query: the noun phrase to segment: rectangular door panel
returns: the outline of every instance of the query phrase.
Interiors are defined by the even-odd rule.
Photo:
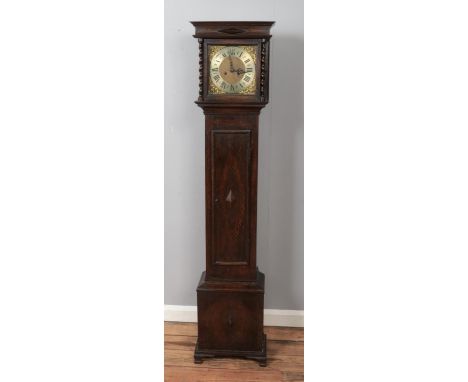
[[[218,265],[248,265],[249,261],[249,189],[251,142],[251,130],[212,130],[211,144],[212,164],[212,232],[213,264]]]

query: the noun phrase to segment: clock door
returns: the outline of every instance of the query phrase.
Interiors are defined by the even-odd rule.
[[[207,150],[206,159],[206,182],[207,198],[206,203],[207,215],[207,278],[218,278],[238,280],[255,280],[256,274],[255,260],[256,202],[257,142],[257,114],[247,114],[241,117],[227,116],[212,118],[207,114],[206,135],[206,146]]]

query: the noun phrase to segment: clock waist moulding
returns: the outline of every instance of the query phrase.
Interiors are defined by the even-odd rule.
[[[257,170],[258,158],[258,126],[260,110],[268,103],[269,85],[269,53],[270,29],[275,22],[213,22],[192,22],[199,45],[199,96],[196,102],[204,111],[205,119],[205,186],[206,208],[206,271],[202,273],[197,289],[198,337],[194,357],[195,363],[201,363],[204,358],[221,356],[228,357],[242,357],[257,360],[261,366],[265,366],[267,358],[266,337],[263,331],[263,319],[265,278],[256,265]]]

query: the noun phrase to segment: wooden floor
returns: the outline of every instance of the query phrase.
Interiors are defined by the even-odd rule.
[[[188,323],[165,322],[165,382],[273,382],[282,381],[295,382],[304,381],[304,363],[303,359],[304,351],[304,339],[303,328],[265,327],[265,333],[267,337],[267,367],[260,367],[257,362],[250,360],[221,358],[204,360],[202,364],[194,364],[193,355],[197,337],[197,329],[196,324]]]

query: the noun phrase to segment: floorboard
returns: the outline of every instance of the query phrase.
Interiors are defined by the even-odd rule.
[[[197,326],[193,323],[185,323],[165,322],[165,382],[257,382],[261,381],[270,382],[295,382],[304,381],[303,363],[304,345],[304,333],[303,328],[265,327],[268,341],[267,345],[268,357],[267,367],[260,367],[257,362],[250,360],[223,358],[206,359],[199,365],[193,363],[193,355],[197,333]]]

